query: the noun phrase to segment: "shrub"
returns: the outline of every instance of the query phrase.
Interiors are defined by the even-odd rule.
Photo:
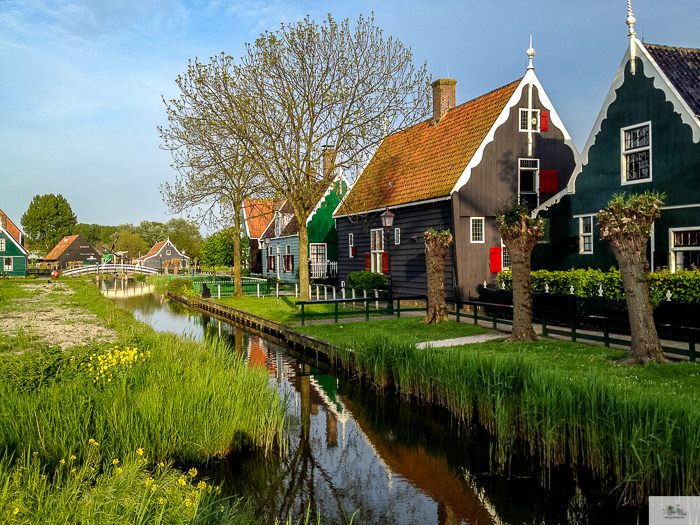
[[[368,290],[381,288],[387,286],[388,283],[387,278],[384,274],[375,273],[368,271],[363,271],[359,272],[353,272],[348,275],[347,285],[349,289],[364,290]]]
[[[194,289],[193,284],[191,281],[184,279],[174,279],[169,281],[165,288],[172,293],[181,295],[194,296]]]

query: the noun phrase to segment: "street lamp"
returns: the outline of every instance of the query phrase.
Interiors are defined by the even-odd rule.
[[[388,207],[386,207],[385,212],[381,215],[382,223],[386,239],[387,263],[387,272],[388,292],[389,298],[388,309],[391,314],[393,310],[392,285],[390,269],[390,240],[389,231],[393,226],[395,214],[389,211]]]

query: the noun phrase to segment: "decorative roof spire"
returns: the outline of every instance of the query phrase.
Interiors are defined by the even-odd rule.
[[[636,72],[636,54],[635,37],[636,33],[634,30],[634,25],[636,20],[633,14],[631,4],[631,0],[628,0],[628,15],[625,23],[629,26],[629,31],[628,35],[630,40],[630,68],[633,76]]]
[[[528,50],[527,49],[527,54],[529,58],[529,64],[527,68],[527,70],[534,70],[534,66],[532,61],[534,56],[535,56],[535,51],[533,47],[532,46],[532,35],[530,35],[530,46]]]

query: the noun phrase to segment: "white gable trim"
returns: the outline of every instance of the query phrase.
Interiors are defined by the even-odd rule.
[[[4,228],[0,227],[0,232],[1,232],[5,233],[6,237],[26,255],[28,256],[29,252],[22,246],[18,243],[14,237],[6,230]]]
[[[308,225],[317,211],[320,209],[325,199],[335,190],[335,186],[336,182],[345,182],[346,186],[348,186],[348,182],[344,175],[341,169],[338,174],[328,186],[323,196],[319,199],[314,208],[309,215],[306,220],[306,225]],[[346,196],[349,192],[349,187],[346,193]]]
[[[170,247],[177,252],[178,257],[184,259],[189,259],[189,257],[183,254],[168,240],[165,243],[158,252],[151,256],[145,257],[141,260],[145,261],[159,256],[163,251],[166,247]],[[179,258],[172,255],[172,254],[168,257],[173,258]]]
[[[450,195],[455,192],[459,191],[469,180],[473,169],[481,163],[487,145],[494,141],[497,129],[507,122],[510,117],[511,109],[519,104],[524,88],[531,84],[538,88],[538,95],[540,102],[550,113],[550,123],[560,130],[564,137],[565,144],[569,146],[574,153],[574,157],[578,159],[579,153],[572,140],[561,119],[556,111],[533,70],[528,70],[506,105],[501,112],[477,150],[470,160],[457,182],[450,192]]]
[[[245,231],[246,237],[250,238],[250,234],[246,209],[245,203],[242,208],[243,216],[244,229]]]

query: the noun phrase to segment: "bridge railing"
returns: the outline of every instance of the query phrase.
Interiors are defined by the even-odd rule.
[[[71,276],[71,277],[83,275],[105,273],[132,273],[157,274],[159,270],[143,266],[123,264],[109,264],[107,265],[87,265],[72,269],[63,271],[62,276]]]

